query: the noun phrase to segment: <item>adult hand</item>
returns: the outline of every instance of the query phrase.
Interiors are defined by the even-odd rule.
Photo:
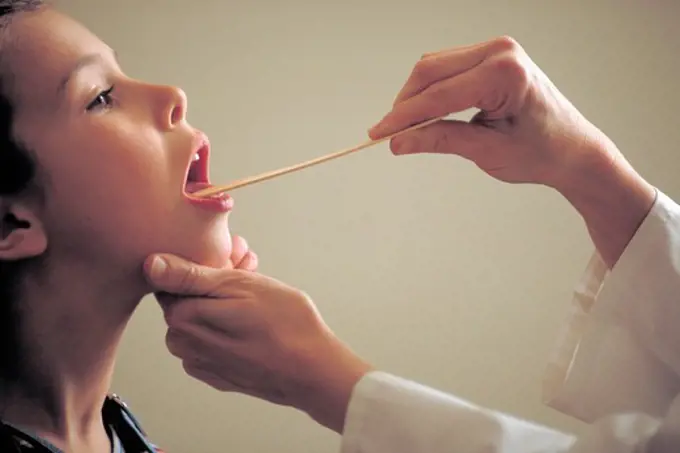
[[[470,160],[491,176],[503,181],[517,183],[538,183],[557,189],[583,217],[597,249],[608,265],[612,268],[654,203],[656,190],[632,168],[611,140],[592,124],[565,98],[516,41],[507,36],[478,44],[426,54],[415,66],[409,78],[397,96],[392,109],[378,124],[369,130],[370,138],[377,139],[422,121],[474,108],[480,110],[471,121],[441,121],[427,127],[401,135],[391,140],[391,148],[394,154],[438,153],[459,155]]]
[[[424,120],[473,108],[481,111],[470,121],[446,121],[393,138],[390,149],[396,154],[434,153],[455,154],[471,160],[491,176],[503,181],[540,183],[560,189],[567,189],[576,183],[584,170],[596,166],[594,171],[610,164],[618,155],[614,146],[597,128],[588,122],[539,69],[516,41],[507,36],[474,45],[425,54],[415,65],[409,78],[397,96],[392,109],[368,134],[376,139]]]
[[[301,291],[258,273],[239,270],[208,268],[171,255],[150,256],[144,267],[146,275],[163,309],[168,327],[166,342],[171,353],[181,359],[184,368],[188,374],[222,391],[234,391],[264,399],[273,403],[295,407],[306,412],[320,423],[338,432],[342,431],[347,408],[353,387],[371,367],[351,352],[327,327],[310,298]]]

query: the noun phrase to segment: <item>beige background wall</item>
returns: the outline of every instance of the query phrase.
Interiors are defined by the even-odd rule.
[[[482,2],[451,0],[278,1],[178,0],[61,0],[61,7],[81,19],[118,50],[130,75],[184,87],[190,99],[190,120],[209,134],[214,144],[212,178],[221,182],[306,159],[365,140],[365,130],[382,116],[421,53],[507,34],[516,37],[568,97],[590,118],[614,138],[640,171],[673,197],[680,197],[678,144],[680,140],[678,75],[680,71],[680,3],[672,1],[504,1]],[[246,236],[262,258],[262,270],[311,293],[329,325],[363,355],[382,368],[499,409],[565,429],[578,430],[580,425],[541,406],[539,398],[540,377],[558,326],[566,313],[571,291],[592,250],[581,220],[561,198],[544,188],[498,184],[461,159],[430,156],[395,159],[384,145],[340,161],[237,192],[233,229]],[[339,439],[297,412],[236,395],[221,394],[185,376],[178,362],[164,350],[164,323],[151,298],[140,309],[126,337],[116,377],[116,390],[127,399],[153,437],[170,452],[336,452]]]

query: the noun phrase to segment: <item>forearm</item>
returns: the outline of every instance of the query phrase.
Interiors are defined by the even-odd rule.
[[[610,269],[614,267],[618,260],[653,206],[656,195],[656,189],[641,177],[623,157],[618,150],[607,152],[595,152],[595,158],[577,170],[569,185],[558,189],[579,213],[583,217],[592,240],[599,253]]]

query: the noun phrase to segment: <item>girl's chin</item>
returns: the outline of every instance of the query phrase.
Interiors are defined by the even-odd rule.
[[[231,262],[232,244],[231,237],[228,233],[224,236],[219,238],[219,239],[207,240],[200,244],[195,248],[189,256],[189,259],[201,265],[216,268],[223,268],[231,266]]]

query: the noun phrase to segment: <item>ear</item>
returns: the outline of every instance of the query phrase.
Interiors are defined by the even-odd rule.
[[[4,199],[0,199],[0,261],[14,261],[38,256],[45,252],[47,245],[47,239],[46,232],[40,219],[37,215],[38,211],[25,204]]]

